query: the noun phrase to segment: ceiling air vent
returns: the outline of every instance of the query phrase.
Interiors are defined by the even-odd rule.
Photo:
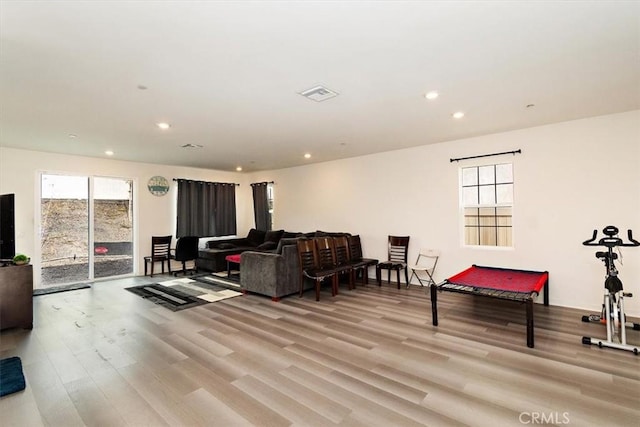
[[[338,93],[327,88],[319,85],[314,87],[313,87],[302,92],[300,92],[300,95],[317,102],[321,102],[328,99],[332,98],[338,95]]]

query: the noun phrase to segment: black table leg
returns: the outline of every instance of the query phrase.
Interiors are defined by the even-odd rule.
[[[437,288],[435,285],[431,285],[430,288],[431,299],[432,311],[432,322],[433,326],[438,326],[437,305]]]
[[[534,347],[534,330],[533,307],[533,298],[528,298],[526,302],[526,319],[527,327],[527,345],[530,349]]]

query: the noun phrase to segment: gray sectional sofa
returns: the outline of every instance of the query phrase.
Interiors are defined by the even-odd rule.
[[[350,233],[334,233],[319,231],[304,233],[288,232],[281,230],[270,232],[262,232],[252,229],[246,238],[225,239],[207,242],[207,248],[199,251],[198,268],[216,272],[225,271],[227,267],[225,256],[235,254],[241,254],[240,270],[241,286],[243,291],[267,296],[276,301],[285,296],[299,292],[301,274],[296,242],[298,238],[310,238],[322,236],[348,235]],[[307,281],[305,285],[305,290],[315,287],[312,281]]]
[[[241,287],[244,291],[271,297],[273,301],[277,301],[282,297],[299,292],[300,280],[300,267],[297,249],[296,238],[282,238],[275,252],[262,252],[246,251],[242,253],[240,266],[241,276]],[[306,289],[313,288],[313,283],[309,282]]]
[[[224,271],[227,269],[226,256],[231,255],[240,254],[249,250],[253,251],[274,252],[277,248],[278,243],[282,237],[295,237],[300,233],[288,233],[283,230],[263,231],[251,229],[246,237],[216,240],[208,241],[205,249],[200,249],[197,262],[198,269],[216,272]]]

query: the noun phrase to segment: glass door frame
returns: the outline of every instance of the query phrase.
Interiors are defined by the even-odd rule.
[[[138,180],[134,177],[111,176],[104,174],[89,174],[78,172],[40,170],[36,172],[35,210],[34,217],[35,226],[34,247],[34,259],[32,263],[34,270],[34,289],[41,289],[47,287],[42,285],[42,272],[43,264],[42,259],[43,253],[41,245],[43,232],[42,225],[42,180],[44,175],[52,175],[82,177],[88,179],[87,201],[88,205],[88,234],[87,239],[88,279],[57,284],[52,284],[51,286],[88,283],[136,276],[138,261],[137,245],[138,237]],[[131,242],[132,271],[124,274],[97,278],[95,276],[95,254],[93,249],[95,242],[95,215],[94,182],[95,178],[118,179],[131,182],[131,204],[133,202]]]

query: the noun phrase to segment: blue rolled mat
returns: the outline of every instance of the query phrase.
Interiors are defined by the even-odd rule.
[[[12,357],[0,360],[0,397],[26,389],[25,379],[23,373],[21,361],[19,357]]]

